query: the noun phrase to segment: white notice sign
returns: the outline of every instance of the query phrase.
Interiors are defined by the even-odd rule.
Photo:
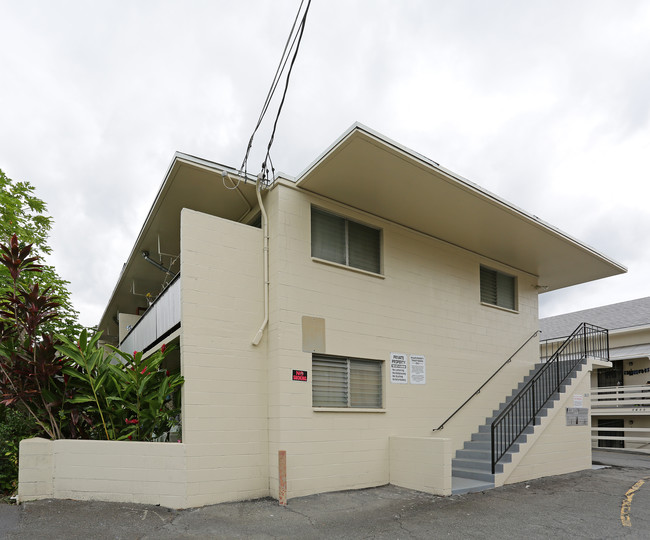
[[[426,382],[425,357],[421,355],[410,355],[410,380],[411,384],[425,384]]]
[[[573,399],[574,404],[574,408],[579,408],[583,407],[583,395],[579,394],[574,394]]]
[[[408,383],[407,376],[407,358],[406,354],[400,353],[391,353],[390,358],[390,379],[391,383],[406,384]]]

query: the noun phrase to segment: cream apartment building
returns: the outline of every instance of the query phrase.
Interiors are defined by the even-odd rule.
[[[650,452],[650,297],[641,298],[541,319],[542,341],[549,340],[551,344],[559,342],[581,322],[587,321],[609,330],[611,368],[595,371],[591,378],[592,426],[593,447]]]
[[[100,322],[104,338],[127,350],[152,350],[164,342],[180,345],[173,365],[185,378],[182,394],[182,443],[121,443],[94,441],[37,441],[20,450],[28,458],[21,470],[21,499],[56,496],[149,502],[180,508],[267,496],[284,499],[322,492],[394,484],[443,495],[591,467],[589,426],[567,424],[565,409],[578,401],[588,409],[589,374],[600,359],[588,353],[545,407],[491,471],[488,420],[538,363],[538,293],[623,273],[623,266],[432,161],[356,123],[295,179],[282,174],[268,186],[239,175],[234,169],[181,153],[175,155]],[[131,458],[144,469],[123,471]],[[461,404],[494,375],[466,405]]]

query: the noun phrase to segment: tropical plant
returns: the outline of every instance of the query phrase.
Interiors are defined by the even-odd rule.
[[[0,494],[4,493],[9,494],[13,493],[17,487],[18,471],[19,444],[22,439],[32,436],[38,432],[39,428],[31,417],[20,411],[8,408],[4,406],[0,405]]]
[[[54,221],[47,213],[47,204],[34,194],[34,186],[28,182],[12,180],[0,169],[0,238],[6,239],[15,234],[22,241],[21,248],[28,244],[32,246],[32,256],[39,257],[41,261],[39,281],[42,289],[49,289],[51,295],[57,297],[58,307],[57,317],[44,322],[41,329],[50,333],[61,333],[72,336],[78,334],[82,328],[78,322],[78,312],[73,308],[68,288],[69,282],[61,278],[53,267],[43,262],[45,257],[50,255],[52,250],[48,243],[48,238]],[[13,285],[12,280],[8,273],[0,268],[0,294],[10,291]],[[22,274],[19,278],[19,283],[25,287],[30,285],[29,275]]]
[[[30,257],[31,245],[21,246],[14,234],[8,246],[0,245],[2,252],[0,262],[7,270],[11,278],[11,287],[0,296],[0,404],[10,407],[14,406],[29,414],[50,438],[58,438],[62,436],[59,414],[64,381],[58,375],[63,367],[56,357],[54,338],[48,334],[40,334],[41,327],[56,316],[56,309],[59,305],[46,289],[41,291],[38,283],[28,285],[24,275],[42,271],[36,263],[37,257]]]
[[[101,429],[95,428],[94,437],[112,440],[122,440],[127,439],[148,441],[169,431],[176,422],[181,410],[177,390],[184,383],[181,374],[172,374],[161,366],[172,348],[164,345],[145,359],[143,352],[135,352],[132,356],[114,347],[109,347],[117,356],[108,353],[98,345],[100,333],[89,339],[85,330],[76,344],[64,336],[58,336],[60,343],[55,347],[67,361],[63,371],[75,393],[67,399],[70,405],[83,405],[85,414],[99,418]]]
[[[149,440],[168,432],[177,424],[180,413],[180,395],[178,391],[185,380],[179,373],[171,373],[163,367],[164,358],[174,349],[163,344],[161,348],[146,358],[142,352],[134,351],[132,356],[111,346],[111,348],[123,361],[122,367],[114,370],[119,391],[110,398],[111,402],[119,406],[124,413],[124,424],[129,427],[125,430],[121,430],[121,439]]]

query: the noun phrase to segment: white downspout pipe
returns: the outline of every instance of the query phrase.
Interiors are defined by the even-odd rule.
[[[260,328],[252,341],[252,345],[257,346],[261,340],[269,319],[269,246],[268,219],[266,211],[262,201],[261,192],[261,184],[262,174],[257,176],[256,187],[256,193],[262,216],[263,244],[264,299],[264,319]]]

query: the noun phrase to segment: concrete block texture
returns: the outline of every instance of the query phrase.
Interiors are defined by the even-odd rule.
[[[390,484],[438,495],[450,495],[452,487],[451,470],[452,448],[450,439],[427,437],[390,437]]]
[[[98,500],[155,504],[177,508],[187,508],[186,485],[187,481],[185,447],[178,443],[154,443],[123,441],[103,441],[26,439],[21,442],[20,451],[19,501],[26,501],[47,498],[68,498],[82,500]]]

